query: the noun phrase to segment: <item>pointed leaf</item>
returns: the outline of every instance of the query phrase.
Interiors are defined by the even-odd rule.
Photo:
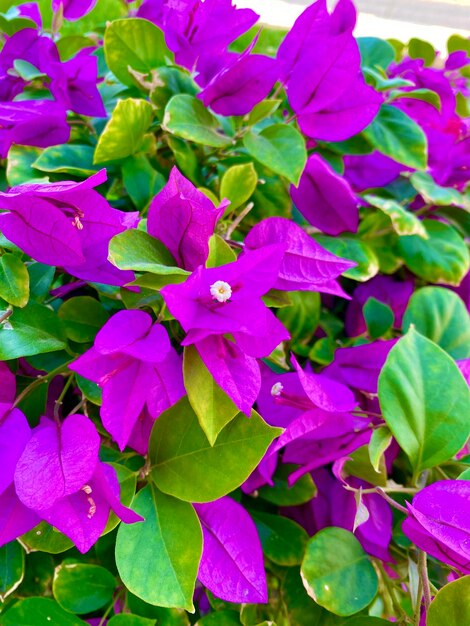
[[[20,307],[24,307],[27,303],[29,298],[29,275],[25,264],[16,256],[12,254],[3,254],[0,258],[0,297],[10,304]]]

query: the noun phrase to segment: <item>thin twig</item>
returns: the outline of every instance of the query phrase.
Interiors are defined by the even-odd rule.
[[[6,320],[12,315],[13,311],[13,309],[9,309],[3,313],[0,317],[0,323],[4,322]]]
[[[248,214],[252,209],[254,207],[254,203],[250,202],[230,225],[225,234],[225,239],[230,239],[233,232],[234,232],[241,222]]]
[[[427,553],[421,550],[418,550],[418,570],[420,578],[422,582],[424,603],[426,611],[427,611],[432,601],[431,596],[430,583],[428,575],[427,564]]]

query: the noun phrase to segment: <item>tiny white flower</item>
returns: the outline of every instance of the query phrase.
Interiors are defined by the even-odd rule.
[[[283,390],[283,384],[280,382],[278,382],[274,384],[271,389],[271,394],[273,397],[277,397],[280,396]]]
[[[231,287],[228,283],[224,281],[218,280],[210,286],[210,292],[213,299],[217,301],[222,303],[228,301],[232,295],[232,291]]]

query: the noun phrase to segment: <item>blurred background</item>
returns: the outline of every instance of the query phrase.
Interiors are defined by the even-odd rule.
[[[454,33],[470,38],[470,0],[354,0],[359,12],[358,21],[355,32],[356,36],[374,36],[384,38],[393,38],[405,42],[412,38],[427,40],[438,50],[445,53],[447,39]],[[311,0],[236,0],[235,4],[239,7],[250,7],[260,14],[262,22],[275,26],[291,26],[307,5],[311,4]],[[334,6],[337,0],[328,0],[329,5]]]

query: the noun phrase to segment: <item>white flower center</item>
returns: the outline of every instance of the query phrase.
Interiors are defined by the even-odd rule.
[[[222,303],[227,301],[231,298],[232,294],[232,288],[228,283],[224,281],[218,280],[210,286],[210,292],[213,299],[217,301]]]
[[[277,397],[280,396],[284,388],[282,383],[280,382],[278,382],[274,384],[271,389],[271,394],[273,397]]]

